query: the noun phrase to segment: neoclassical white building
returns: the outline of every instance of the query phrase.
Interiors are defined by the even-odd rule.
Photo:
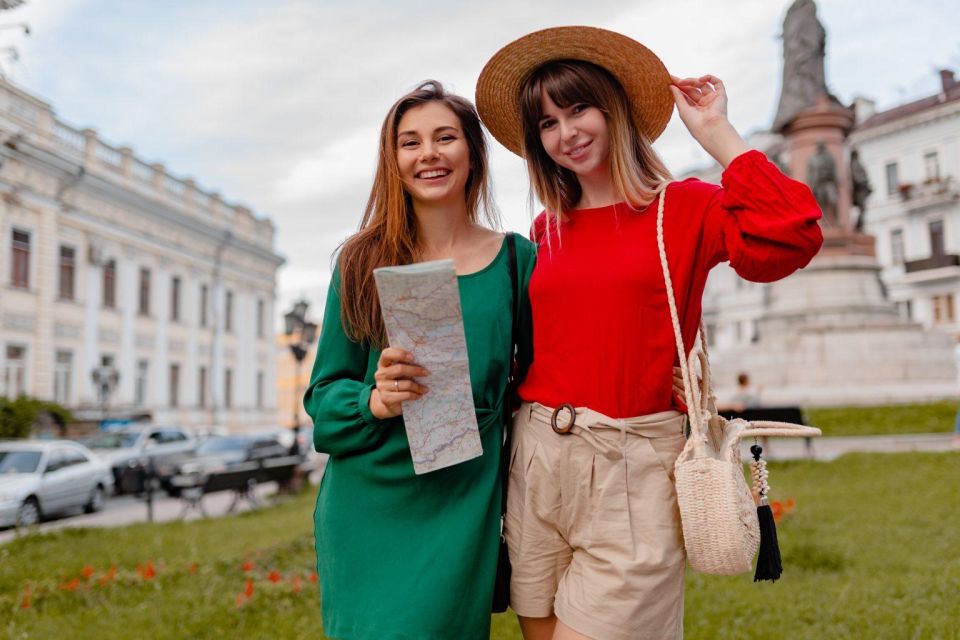
[[[110,414],[150,413],[155,421],[193,426],[216,425],[238,430],[276,426],[274,331],[273,321],[277,270],[284,261],[275,249],[272,222],[168,172],[162,164],[148,164],[128,149],[108,145],[91,129],[77,130],[57,118],[51,105],[7,81],[0,80],[0,359],[0,395],[25,394],[62,403],[83,415],[102,407],[92,371],[105,365],[117,371],[116,388],[109,396]]]
[[[858,150],[873,189],[867,205],[864,230],[877,238],[877,256],[883,268],[882,277],[891,299],[899,305],[902,314],[925,325],[960,334],[960,84],[951,70],[941,70],[941,92],[877,114],[869,101],[858,101],[858,125],[847,141],[849,146]]]

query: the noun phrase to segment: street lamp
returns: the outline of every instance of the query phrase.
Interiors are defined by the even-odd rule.
[[[302,364],[316,336],[317,324],[307,320],[307,312],[309,308],[309,304],[304,298],[295,303],[292,309],[285,314],[285,333],[289,339],[289,347],[296,361],[293,401],[293,427],[296,447],[296,432],[299,427],[300,403],[300,392],[299,383]]]
[[[119,372],[110,362],[105,362],[100,365],[91,371],[91,376],[98,393],[98,397],[103,415],[101,428],[105,425],[107,418],[108,405],[110,396],[117,386],[119,379]]]

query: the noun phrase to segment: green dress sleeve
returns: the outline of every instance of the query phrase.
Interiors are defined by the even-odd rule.
[[[314,424],[314,444],[317,451],[327,453],[335,457],[375,448],[385,440],[393,421],[377,419],[369,410],[369,398],[373,388],[372,379],[367,380],[371,353],[368,345],[357,343],[346,336],[341,319],[341,300],[339,288],[339,269],[335,269],[329,288],[317,353],[310,380],[304,398],[304,407]]]

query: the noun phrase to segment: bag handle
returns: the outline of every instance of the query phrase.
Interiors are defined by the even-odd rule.
[[[717,415],[715,394],[713,389],[707,347],[708,342],[702,318],[699,326],[700,348],[693,350],[688,359],[685,352],[672,282],[667,261],[663,231],[664,203],[668,182],[659,188],[657,216],[657,241],[679,361],[682,372],[682,377],[695,457],[702,457],[707,426],[711,417]],[[739,437],[786,436],[819,436],[823,434],[819,428],[774,421],[747,422],[749,426],[740,432]],[[698,386],[694,386],[692,370],[699,359],[702,376]]]
[[[710,397],[708,374],[704,373],[700,388],[695,390],[682,338],[672,281],[668,266],[663,233],[663,221],[666,190],[670,183],[666,182],[659,187],[656,228],[658,249],[675,339],[678,358],[681,368],[685,399],[690,425],[692,443],[696,457],[703,457],[705,427],[702,426],[703,410],[701,403],[704,397]],[[691,360],[697,355],[691,354]]]

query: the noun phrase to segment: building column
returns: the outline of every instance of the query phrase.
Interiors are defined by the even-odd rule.
[[[170,407],[169,378],[168,337],[167,333],[169,318],[169,270],[159,265],[154,271],[154,279],[151,285],[151,308],[154,312],[155,321],[154,390],[154,406],[158,412],[166,410]]]
[[[80,392],[79,405],[96,405],[98,401],[97,393],[92,380],[92,372],[99,364],[98,333],[98,321],[102,305],[103,263],[108,259],[103,254],[98,264],[85,259],[80,263],[85,265],[86,289],[84,328],[84,344],[82,352],[82,357],[78,359],[80,364]],[[88,241],[88,248],[98,246],[92,241]]]
[[[117,365],[119,373],[119,384],[117,392],[117,404],[122,405],[133,406],[135,397],[136,359],[135,336],[135,317],[137,312],[138,288],[138,271],[135,259],[137,252],[133,247],[126,247],[123,258],[118,265],[118,299],[124,301],[121,311],[122,317],[121,337]]]

